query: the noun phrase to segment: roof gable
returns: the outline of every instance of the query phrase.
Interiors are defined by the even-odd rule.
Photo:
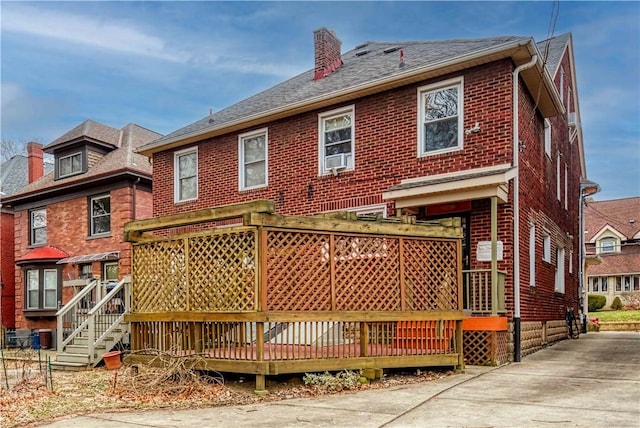
[[[632,239],[640,233],[640,197],[631,197],[633,198],[588,202],[584,210],[585,228],[585,242],[592,242],[604,228],[606,226],[616,231],[627,240]]]

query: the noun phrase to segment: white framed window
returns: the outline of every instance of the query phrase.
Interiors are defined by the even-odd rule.
[[[179,202],[198,199],[198,149],[195,147],[175,152],[174,155],[174,201]]]
[[[355,212],[357,216],[380,216],[383,218],[387,218],[387,208],[386,204],[380,204],[376,205],[365,206],[350,208],[345,211]]]
[[[560,98],[563,102],[564,100],[564,80],[565,72],[563,67],[561,65],[560,76],[560,82],[559,86]]]
[[[58,159],[58,178],[62,178],[68,176],[74,175],[82,172],[82,154],[83,153],[79,152],[64,156],[63,156]]]
[[[27,300],[26,309],[39,309],[39,270],[31,269],[26,271],[27,294],[26,299]]]
[[[545,152],[547,156],[551,157],[551,133],[552,131],[551,124],[550,120],[546,119],[544,121],[544,146]]]
[[[612,237],[609,237],[598,240],[597,251],[598,254],[603,253],[613,253],[618,251],[618,240]]]
[[[569,86],[567,90],[566,109],[568,114],[572,113],[573,112],[572,105],[572,90],[570,86]]]
[[[588,281],[589,283],[589,291],[592,292],[599,292],[599,278],[597,277],[589,277]]]
[[[557,181],[556,179],[557,185],[557,200],[561,202],[561,166],[560,155],[558,152],[557,159],[557,163],[556,161],[557,166],[556,170],[557,174]]]
[[[556,253],[556,272],[555,291],[561,293],[565,293],[565,252],[564,248],[557,248]]]
[[[569,251],[568,264],[568,268],[569,274],[573,274],[573,251]]]
[[[461,77],[418,88],[418,156],[422,156],[453,151],[462,149],[463,145],[463,78]]]
[[[536,231],[535,224],[531,224],[529,231],[529,286],[535,286],[535,251],[536,235]]]
[[[543,252],[542,257],[543,261],[550,262],[551,262],[551,238],[549,234],[545,233],[543,236]]]
[[[58,271],[54,269],[44,269],[44,285],[43,283],[44,290],[44,301],[43,308],[48,309],[57,309],[57,281]]]
[[[319,114],[319,176],[346,169],[351,171],[355,166],[355,106],[351,105],[339,109],[333,110]]]
[[[39,208],[30,211],[30,245],[36,245],[45,244],[47,241],[47,212],[46,208]]]
[[[600,291],[603,292],[608,292],[608,277],[600,277]]]
[[[565,210],[568,210],[568,166],[566,162],[564,165],[564,206]]]
[[[111,213],[110,206],[110,195],[102,195],[100,196],[90,198],[90,235],[93,236],[97,235],[108,234],[111,232],[110,223],[110,217]]]
[[[262,129],[239,135],[239,144],[238,148],[239,158],[239,189],[244,190],[268,186],[268,129]]]

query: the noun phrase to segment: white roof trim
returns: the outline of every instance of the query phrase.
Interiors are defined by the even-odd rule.
[[[627,237],[623,234],[616,230],[615,228],[608,224],[606,224],[597,232],[594,235],[589,242],[590,243],[594,243],[598,240],[603,238],[602,234],[603,235],[607,232],[609,232],[614,235],[621,240],[627,240]]]

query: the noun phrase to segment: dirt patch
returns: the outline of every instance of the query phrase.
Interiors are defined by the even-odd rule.
[[[32,427],[42,423],[81,414],[104,412],[120,412],[168,408],[183,409],[248,404],[330,394],[343,394],[366,389],[382,389],[398,385],[425,382],[451,375],[451,370],[405,370],[387,371],[382,379],[336,391],[324,389],[318,386],[306,385],[303,380],[303,375],[267,377],[267,395],[259,396],[254,393],[255,384],[252,376],[245,377],[234,374],[211,372],[196,372],[179,365],[162,369],[147,367],[132,368],[124,366],[117,370],[108,370],[103,367],[83,372],[52,372],[53,390],[50,384],[50,376],[40,371],[37,362],[22,362],[14,371],[12,384],[7,390],[3,374],[0,389],[0,427]]]

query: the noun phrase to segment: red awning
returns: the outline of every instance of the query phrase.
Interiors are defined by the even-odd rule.
[[[17,259],[16,260],[16,264],[22,264],[30,262],[35,262],[56,261],[60,259],[68,257],[68,254],[63,251],[51,246],[45,246],[36,248],[30,251],[25,255]]]

